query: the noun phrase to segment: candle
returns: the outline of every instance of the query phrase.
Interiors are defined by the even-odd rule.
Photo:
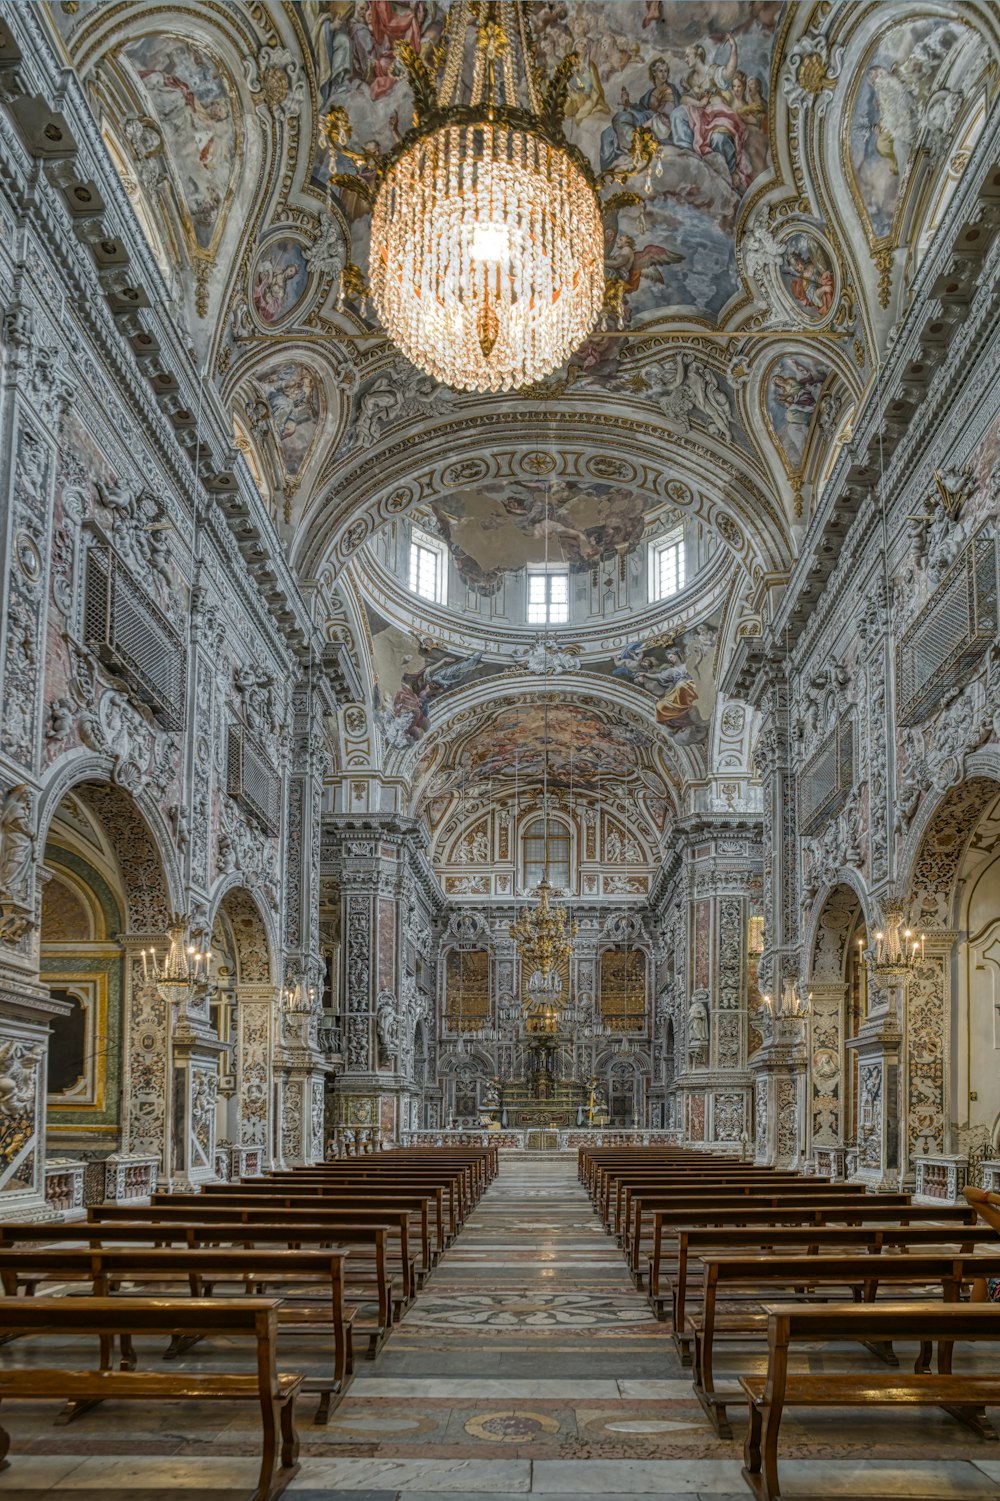
[[[144,973],[144,979],[148,981],[149,976],[148,971],[148,965],[146,951],[145,949],[141,950]]]

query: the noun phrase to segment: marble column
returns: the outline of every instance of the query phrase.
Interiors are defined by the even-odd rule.
[[[402,1128],[403,1102],[412,1090],[411,1038],[414,1022],[415,990],[404,982],[403,950],[406,932],[410,867],[427,838],[417,821],[395,814],[372,814],[327,820],[324,857],[340,882],[342,909],[343,1073],[337,1078],[337,1134],[352,1133],[351,1140],[395,1141]]]
[[[845,1014],[848,992],[847,983],[810,981],[809,988],[811,999],[811,1017],[806,1121],[808,1154],[820,1174],[841,1177],[844,1171],[844,1140],[847,1081],[845,1065]]]
[[[750,1132],[751,1078],[747,1068],[749,1027],[748,1004],[748,941],[752,883],[760,878],[760,820],[753,815],[707,814],[690,816],[676,826],[685,841],[685,864],[688,872],[687,1003],[681,1064],[685,1066],[678,1082],[683,1097],[685,1140],[737,1153]]]
[[[807,1020],[802,1017],[776,1016],[764,1022],[767,1036],[749,1064],[754,1081],[755,1118],[754,1159],[756,1164],[800,1171],[808,1165],[806,1120]]]
[[[857,1137],[857,1163],[851,1179],[877,1190],[897,1189],[903,1175],[900,1142],[901,1111],[900,1068],[903,1040],[900,1018],[905,1008],[905,981],[899,977],[878,984],[873,978],[869,984],[869,1012],[856,1037],[847,1040],[846,1047],[858,1057]]]

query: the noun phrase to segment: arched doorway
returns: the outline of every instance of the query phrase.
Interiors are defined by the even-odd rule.
[[[279,1113],[271,1110],[271,1085],[278,992],[274,980],[271,946],[263,916],[251,892],[237,885],[224,892],[217,906],[211,934],[218,996],[215,1006],[219,1036],[228,1046],[221,1077],[216,1168],[218,1176],[233,1179],[260,1174],[270,1166],[274,1155],[273,1124]]]
[[[118,862],[100,823],[89,811],[83,799],[71,793],[64,797],[51,823],[45,843],[41,878],[44,884],[40,913],[40,981],[69,1009],[52,1020],[48,1051],[46,1131],[48,1152],[72,1153],[77,1150],[113,1150],[120,1144],[121,1122],[124,959],[119,935],[126,930],[125,905]]]
[[[140,951],[155,947],[164,952],[172,915],[180,902],[176,856],[163,829],[153,835],[159,812],[145,808],[125,789],[94,777],[52,784],[38,813],[44,889],[40,922],[40,976],[53,995],[69,1003],[66,1017],[56,1018],[50,1045],[52,1094],[48,1123],[55,1144],[85,1150],[91,1160],[109,1159],[103,1193],[114,1197],[127,1177],[133,1191],[151,1186],[156,1173],[169,1178],[176,1160],[189,1153],[187,1110],[181,1107],[166,1003],[146,977]]]
[[[867,942],[867,929],[860,897],[850,885],[841,882],[828,892],[814,923],[808,990],[811,996],[807,1125],[809,1154],[823,1173],[842,1177],[846,1169],[846,1152],[857,1143],[858,1056],[853,1044],[867,1014],[867,991],[863,947]]]
[[[947,793],[912,837],[910,922],[926,935],[923,960],[908,983],[902,1087],[907,1164],[926,1190],[952,1193],[959,1184],[952,1164],[937,1162],[929,1173],[918,1165],[927,1158],[967,1157],[971,1175],[978,1178],[983,1161],[1000,1156],[1000,782],[991,775],[975,775]]]

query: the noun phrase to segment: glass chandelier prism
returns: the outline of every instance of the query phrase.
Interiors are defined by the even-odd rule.
[[[390,339],[417,367],[454,388],[475,392],[513,390],[536,382],[562,365],[593,329],[606,303],[601,187],[607,179],[623,181],[628,172],[595,175],[585,156],[564,137],[563,118],[576,54],[564,58],[546,83],[535,66],[527,5],[515,0],[455,0],[449,11],[443,46],[432,58],[436,71],[407,42],[396,51],[408,74],[414,101],[414,125],[390,152],[351,148],[347,111],[335,108],[324,120],[323,134],[331,153],[331,184],[359,194],[372,208],[368,283],[354,264],[346,267],[341,289],[351,295],[368,294]],[[633,141],[634,170],[640,170],[656,147],[640,129]],[[356,163],[357,174],[334,171],[338,154]],[[469,31],[475,40],[467,59]]]

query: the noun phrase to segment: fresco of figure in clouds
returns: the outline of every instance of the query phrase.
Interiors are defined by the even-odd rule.
[[[935,156],[940,156],[951,143],[952,130],[964,96],[981,75],[988,60],[983,41],[956,21],[934,18],[906,22],[889,30],[879,41],[862,76],[850,120],[850,151],[855,180],[875,239],[889,234],[919,145]]]
[[[826,248],[811,234],[803,230],[791,236],[784,242],[779,270],[782,282],[791,297],[809,321],[818,322],[825,318],[832,308],[836,284],[834,268]]]
[[[704,621],[674,637],[657,636],[626,642],[601,670],[652,695],[656,699],[655,720],[677,744],[700,745],[707,741],[711,716],[715,703],[714,659],[719,624],[713,619]]]
[[[251,289],[251,298],[256,316],[265,324],[277,323],[292,313],[302,298],[308,282],[308,270],[304,248],[298,240],[284,237],[270,242],[260,257],[254,270]]]
[[[617,711],[597,711],[586,706],[553,701],[547,710],[539,703],[516,703],[486,712],[475,728],[451,753],[449,767],[440,784],[452,791],[489,781],[527,785],[540,782],[546,769],[550,788],[596,789],[602,781],[621,780],[636,774],[641,753],[651,745],[649,732],[627,723]]]
[[[208,54],[193,44],[174,37],[153,34],[125,46],[123,56],[136,72],[149,103],[149,113],[162,134],[179,198],[188,213],[197,246],[205,251],[213,245],[234,171],[237,135],[229,89],[222,71]]]
[[[312,447],[321,415],[320,381],[315,372],[298,361],[291,361],[263,370],[257,380],[268,403],[274,432],[281,452],[286,475],[293,480],[298,475]]]
[[[372,638],[373,666],[378,695],[378,722],[389,745],[398,749],[417,744],[431,727],[433,701],[478,677],[500,671],[500,667],[484,668],[482,652],[461,656],[428,639],[386,621],[371,610],[368,617]]]
[[[820,396],[829,373],[829,368],[809,358],[787,355],[781,357],[770,370],[767,383],[767,415],[789,471],[795,473],[801,470]]]

